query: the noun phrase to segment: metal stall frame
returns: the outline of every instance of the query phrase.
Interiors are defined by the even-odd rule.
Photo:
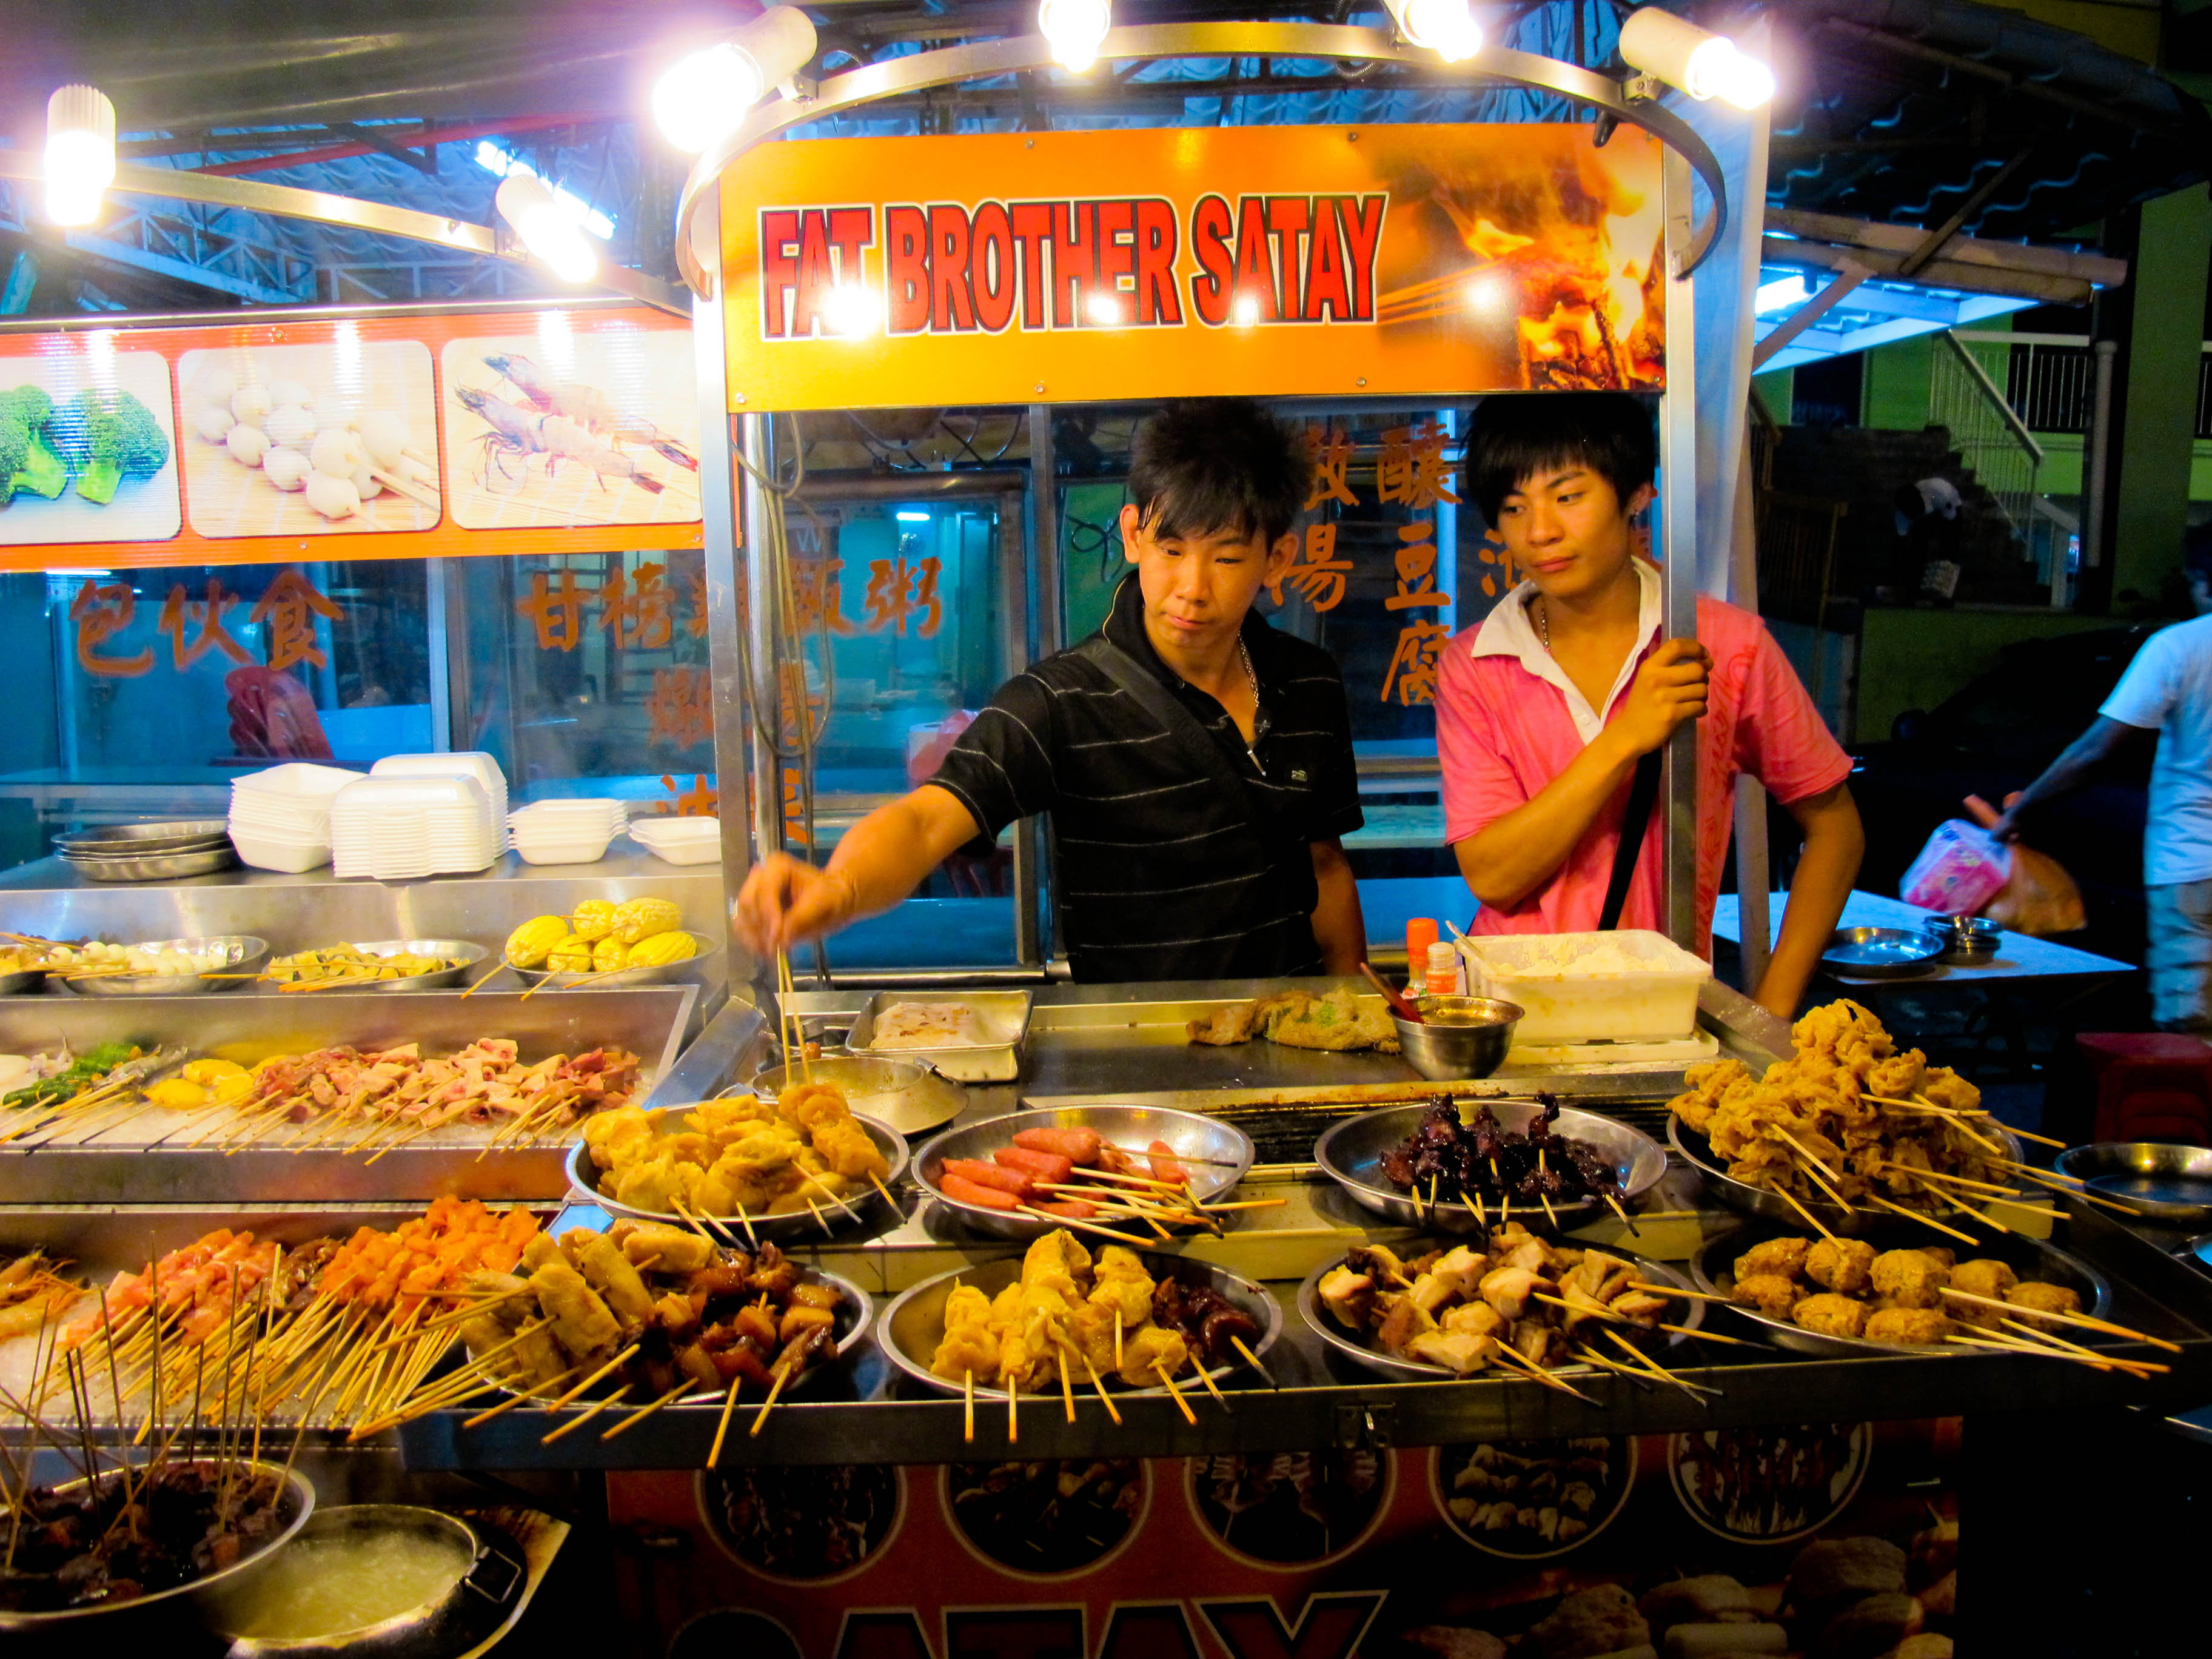
[[[729,478],[743,465],[744,519],[720,518],[702,487],[714,693],[720,710],[739,692],[775,698],[783,672],[775,599],[787,580],[787,554],[780,538],[761,533],[773,445],[772,412],[733,412],[744,399],[729,386],[720,292],[720,179],[756,147],[802,125],[878,101],[980,78],[1052,71],[1053,50],[1041,34],[963,44],[863,66],[823,81],[796,82],[787,95],[756,111],[696,162],[678,199],[675,254],[692,291],[703,472]],[[1620,84],[1575,64],[1488,45],[1463,67],[1469,76],[1559,95],[1650,133],[1662,143],[1668,374],[1660,398],[1664,502],[1662,518],[1663,615],[1668,637],[1695,637],[1698,582],[1693,364],[1694,275],[1726,223],[1729,182],[1715,154],[1687,124],[1651,99],[1628,97]],[[1189,57],[1275,57],[1437,67],[1432,55],[1380,29],[1299,22],[1237,21],[1137,26],[1110,30],[1099,50],[1101,60],[1140,61]],[[750,834],[735,811],[723,814],[724,870],[733,895],[754,861],[782,846],[779,760],[749,708],[746,718],[715,720],[716,766],[725,791],[741,775],[753,777]],[[1686,726],[1668,749],[1662,820],[1664,929],[1680,945],[1696,947],[1696,735]],[[1048,434],[1044,477],[1030,465],[1031,595],[1037,623],[1025,645],[1042,652],[1057,647],[1055,501],[1045,406],[1031,404],[1031,431]],[[1040,930],[1035,890],[1018,894],[1024,964]],[[737,554],[743,548],[749,593],[741,665]],[[1024,825],[1018,838],[1026,873],[1038,866],[1035,827]],[[1702,223],[1694,218],[1692,176],[1705,184],[1712,205]]]

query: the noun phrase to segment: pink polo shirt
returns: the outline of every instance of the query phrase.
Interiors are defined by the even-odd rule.
[[[1455,635],[1443,655],[1437,711],[1447,842],[1457,844],[1529,800],[1561,773],[1617,712],[1639,665],[1660,641],[1660,583],[1656,571],[1639,559],[1641,646],[1620,672],[1601,717],[1543,648],[1527,612],[1534,583],[1521,583],[1479,627]],[[1698,598],[1698,636],[1714,659],[1707,712],[1698,726],[1697,907],[1700,953],[1710,957],[1711,920],[1732,824],[1734,780],[1747,772],[1784,805],[1817,794],[1846,780],[1851,763],[1829,732],[1781,650],[1756,617],[1723,601]],[[1582,932],[1598,927],[1630,787],[1626,781],[1550,880],[1516,906],[1481,905],[1469,927],[1475,933]],[[1656,829],[1648,836],[1627,895],[1620,927],[1656,929],[1662,926],[1662,863]]]

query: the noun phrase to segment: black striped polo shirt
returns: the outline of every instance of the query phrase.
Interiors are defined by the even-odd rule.
[[[969,851],[981,854],[1009,822],[1049,811],[1062,931],[1075,980],[1089,982],[1284,976],[1322,971],[1310,918],[1317,901],[1310,843],[1342,836],[1363,824],[1343,680],[1329,653],[1248,614],[1241,632],[1261,693],[1254,757],[1221,702],[1180,679],[1162,662],[1144,630],[1140,586],[1125,577],[1102,631],[1188,707],[1246,784],[1242,793],[1206,773],[1160,721],[1077,649],[1047,657],[1004,684],[951,750],[933,781],[957,797],[982,829]]]

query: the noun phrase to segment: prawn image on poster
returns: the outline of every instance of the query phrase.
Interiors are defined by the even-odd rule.
[[[698,422],[690,335],[687,332],[620,326],[578,330],[565,313],[548,312],[538,334],[453,339],[443,349],[445,471],[453,522],[467,529],[548,528],[698,521]]]
[[[168,362],[155,352],[116,349],[112,332],[41,337],[40,356],[0,357],[0,545],[167,541],[177,536],[182,526],[175,428]],[[87,415],[113,415],[93,427]]]
[[[418,340],[363,341],[355,332],[341,332],[317,343],[240,345],[187,351],[178,359],[180,449],[187,512],[193,532],[211,540],[270,536],[422,532],[435,528],[441,517],[437,470],[437,406],[429,350]]]

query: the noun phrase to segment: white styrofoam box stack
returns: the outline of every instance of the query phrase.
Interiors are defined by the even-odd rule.
[[[602,859],[612,837],[621,831],[628,818],[625,802],[601,797],[543,800],[518,809],[507,817],[511,843],[523,860],[535,864],[587,863]]]
[[[632,820],[629,826],[629,836],[660,860],[677,865],[694,865],[718,861],[721,853],[721,833],[718,817],[644,816]]]
[[[341,790],[331,807],[332,862],[337,876],[403,880],[435,874],[474,872],[497,862],[503,854],[503,832],[489,814],[489,801],[483,785],[472,776],[402,775],[365,777]]]
[[[1515,1032],[1516,1044],[1676,1040],[1695,1033],[1698,990],[1711,973],[1707,963],[1655,931],[1622,930],[1576,933],[1486,935],[1461,939],[1459,948],[1468,960],[1470,992],[1515,1003],[1526,1011]]]
[[[332,848],[330,824],[331,805],[337,792],[364,774],[309,763],[291,763],[234,779],[228,829],[242,862],[252,867],[297,873],[329,863]]]
[[[486,798],[486,827],[503,843],[503,830],[507,814],[507,785],[503,771],[494,757],[482,750],[390,755],[373,763],[370,774],[372,777],[469,777],[479,783]]]

